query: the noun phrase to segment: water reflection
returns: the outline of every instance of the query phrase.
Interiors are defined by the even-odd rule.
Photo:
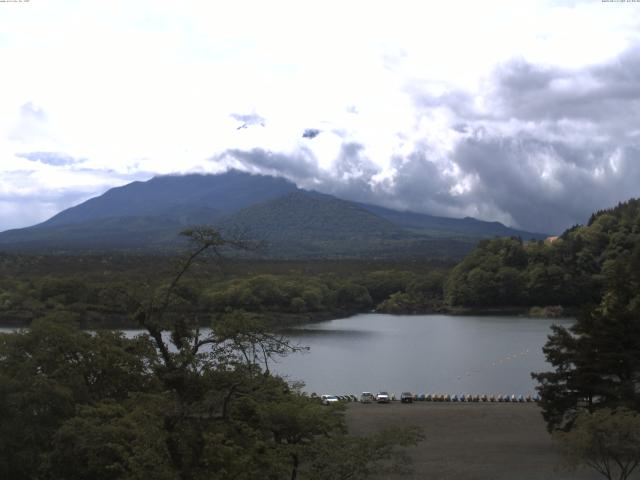
[[[409,390],[416,392],[469,393],[534,393],[534,383],[529,375],[533,371],[543,371],[549,369],[541,350],[553,323],[568,325],[572,323],[571,319],[556,320],[520,317],[460,316],[433,315],[415,316],[400,316],[373,314],[363,314],[348,318],[320,323],[286,332],[293,341],[311,347],[307,355],[295,355],[279,360],[274,369],[291,380],[304,380],[308,392],[357,393],[361,391],[388,390],[394,392]]]
[[[279,330],[279,333],[292,338],[308,338],[314,336],[334,336],[338,335],[344,338],[365,338],[379,335],[379,333],[374,331],[351,329],[338,329],[310,328],[306,327],[304,328],[291,328]]]
[[[322,322],[284,331],[295,345],[310,346],[310,351],[278,359],[271,369],[293,381],[304,381],[308,392],[344,394],[384,390],[397,393],[407,390],[420,393],[534,394],[534,383],[530,376],[531,371],[544,371],[549,369],[541,350],[553,323],[569,326],[574,321],[570,319],[557,320],[522,317],[424,315],[404,316],[373,314],[362,314],[343,319]],[[125,335],[130,337],[140,334],[142,330],[124,330]],[[0,331],[9,332],[15,329],[4,328]]]

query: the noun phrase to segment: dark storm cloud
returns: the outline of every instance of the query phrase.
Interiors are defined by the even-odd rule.
[[[640,149],[634,148],[588,152],[559,143],[552,144],[531,138],[493,138],[482,134],[462,140],[457,146],[449,162],[456,165],[462,173],[457,175],[446,171],[441,162],[436,160],[425,142],[407,156],[395,156],[390,163],[396,175],[380,182],[374,179],[381,170],[367,158],[364,147],[357,143],[344,143],[331,171],[320,170],[310,151],[289,155],[257,149],[248,151],[230,150],[212,160],[232,158],[248,171],[285,177],[296,182],[302,188],[313,189],[346,199],[382,205],[392,208],[452,217],[473,216],[487,220],[498,220],[536,232],[558,233],[576,223],[583,223],[592,211],[613,205],[618,201],[637,194],[637,180],[640,176]],[[471,181],[465,189],[455,191],[463,176]]]
[[[578,149],[570,151],[568,146],[561,144],[551,144],[533,139],[510,139],[506,140],[488,139],[468,139],[458,145],[455,154],[456,161],[463,170],[477,178],[476,186],[465,195],[468,201],[486,208],[509,213],[516,223],[534,231],[559,232],[575,223],[583,223],[592,211],[612,206],[619,201],[638,195],[638,180],[640,176],[640,151],[636,146],[597,152]],[[566,161],[572,157],[585,159],[594,154],[590,161]]]
[[[407,86],[407,90],[412,96],[416,105],[422,109],[447,108],[459,118],[459,124],[469,121],[506,121],[514,119],[537,122],[556,122],[564,120],[601,124],[607,132],[621,122],[630,128],[629,120],[640,118],[640,46],[627,51],[608,63],[575,70],[535,65],[522,60],[515,60],[504,64],[495,71],[490,79],[488,91],[483,93],[487,108],[481,109],[475,105],[476,97],[468,92],[454,89],[438,95],[427,93],[424,85],[415,81]]]
[[[367,158],[364,145],[356,142],[346,142],[342,144],[338,157],[334,160],[334,168],[331,173],[325,173],[317,183],[317,187],[328,193],[349,199],[361,201],[368,201],[373,197],[374,193],[371,188],[371,178],[379,172],[379,167],[372,162]]]
[[[458,199],[449,193],[454,184],[455,180],[444,173],[442,167],[431,159],[427,149],[415,151],[406,157],[397,157],[392,160],[392,165],[396,172],[393,181],[392,196],[398,199],[398,207],[415,211],[446,215],[451,214],[454,209],[459,208]]]
[[[371,177],[379,172],[379,168],[365,156],[363,145],[353,142],[344,142],[334,163],[334,168],[329,171],[318,168],[318,161],[310,150],[303,148],[292,154],[278,153],[257,148],[249,150],[230,149],[221,154],[211,158],[212,161],[225,164],[229,167],[240,168],[251,172],[285,177],[295,182],[300,188],[312,189],[350,199],[362,201],[371,200],[374,194],[370,184]]]
[[[308,128],[310,129],[305,129],[302,135],[303,138],[313,139],[321,133],[321,130],[313,128]]]
[[[85,159],[77,159],[64,153],[54,152],[29,152],[25,153],[17,153],[16,156],[22,158],[32,161],[37,161],[54,166],[60,166],[77,164],[85,161]]]
[[[212,161],[224,163],[231,158],[237,163],[227,163],[228,166],[239,167],[254,173],[282,176],[296,182],[299,187],[315,190],[349,200],[376,204],[399,209],[412,209],[416,211],[434,211],[438,213],[455,215],[460,210],[447,194],[453,183],[438,167],[435,163],[429,160],[424,152],[415,152],[407,158],[396,157],[392,163],[398,174],[390,181],[378,181],[374,179],[381,171],[379,167],[367,157],[365,146],[356,142],[344,142],[330,170],[319,169],[317,160],[309,150],[301,150],[295,154],[274,153],[260,149],[245,150],[228,150],[221,155],[211,158]]]
[[[584,222],[591,212],[640,194],[640,49],[636,47],[607,63],[575,70],[539,66],[519,60],[505,64],[495,71],[478,107],[477,99],[466,92],[453,90],[440,95],[423,94],[420,84],[412,84],[409,89],[419,110],[427,116],[432,109],[448,109],[453,117],[451,129],[461,135],[448,159],[457,167],[457,178],[467,178],[469,182],[462,192],[448,197],[432,189],[424,194],[437,208],[465,208],[484,218],[506,218],[516,225],[530,230],[558,232],[576,223]],[[415,154],[403,160],[397,174],[397,180],[424,163]],[[415,196],[401,191],[412,192],[411,188],[398,182],[397,192],[410,206],[417,205]],[[407,177],[415,182],[418,178],[433,177],[435,172],[420,176],[419,172]]]
[[[274,175],[279,175],[287,177],[297,181],[303,181],[317,177],[319,172],[316,161],[311,153],[303,149],[293,155],[273,152],[259,148],[250,150],[230,149],[212,158],[211,161],[221,161],[223,162],[229,158],[238,162],[241,167],[250,171]]]
[[[505,64],[495,71],[479,97],[464,91],[452,90],[440,95],[429,94],[422,84],[414,83],[408,87],[420,115],[428,116],[436,108],[450,111],[450,131],[454,138],[452,148],[443,151],[437,138],[414,138],[413,152],[392,158],[386,173],[368,159],[366,145],[348,141],[347,135],[331,170],[321,169],[310,150],[303,147],[291,155],[255,149],[250,151],[232,150],[225,153],[251,171],[286,176],[304,188],[311,188],[348,199],[437,215],[460,217],[468,215],[487,220],[496,220],[531,231],[556,234],[577,223],[585,222],[592,211],[613,206],[618,202],[640,195],[640,49],[635,48],[608,63],[574,70],[539,66],[519,60]]]
[[[520,61],[511,63],[496,72],[495,107],[499,116],[516,118],[533,121],[570,119],[594,123],[603,123],[605,131],[617,130],[619,122],[628,122],[632,119],[639,120],[640,114],[640,50],[630,50],[611,62],[577,71],[554,68],[539,67]]]

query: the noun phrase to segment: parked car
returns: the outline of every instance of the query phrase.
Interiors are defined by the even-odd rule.
[[[410,392],[402,392],[401,395],[400,399],[401,403],[412,403],[413,401],[413,394]]]
[[[362,392],[361,396],[360,397],[360,402],[363,403],[372,403],[375,399],[374,395],[370,392]]]
[[[321,403],[324,405],[330,405],[338,403],[339,401],[338,397],[334,395],[322,395],[321,398]]]
[[[382,391],[378,393],[376,397],[376,401],[379,403],[390,403],[391,399],[389,394],[385,391]]]

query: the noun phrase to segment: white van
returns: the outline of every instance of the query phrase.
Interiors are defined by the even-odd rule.
[[[361,396],[360,397],[360,402],[363,403],[372,403],[375,399],[374,395],[370,392],[362,392]]]

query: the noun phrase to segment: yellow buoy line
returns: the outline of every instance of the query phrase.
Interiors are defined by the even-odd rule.
[[[529,354],[529,349],[524,349],[520,352],[514,353],[510,353],[506,355],[491,362],[490,367],[497,367],[501,365],[506,364],[514,360],[516,360],[528,354]],[[482,370],[475,369],[471,369],[464,372],[464,374],[455,376],[455,379],[459,381],[467,377],[470,377],[476,374],[482,373]]]

